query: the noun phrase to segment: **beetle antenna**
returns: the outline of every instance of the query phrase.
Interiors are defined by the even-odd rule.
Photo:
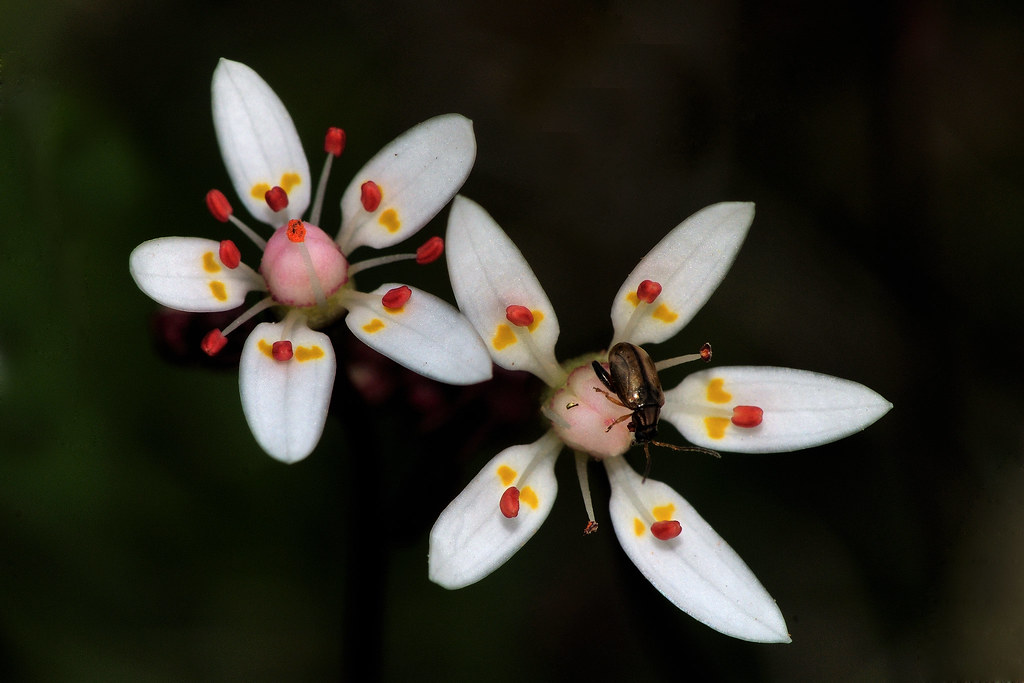
[[[645,483],[650,471],[651,465],[651,459],[649,451],[649,442],[644,441],[643,444],[645,455],[646,462],[643,476],[641,484]],[[658,443],[657,441],[652,443]]]
[[[697,446],[679,446],[663,442],[651,440],[650,443],[663,447],[678,451],[688,451],[704,453],[712,456],[721,459],[721,454],[715,450]]]

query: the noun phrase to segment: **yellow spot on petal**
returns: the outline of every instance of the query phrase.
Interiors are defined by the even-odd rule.
[[[720,404],[729,402],[732,398],[732,395],[723,389],[724,383],[724,379],[720,378],[715,378],[709,382],[707,390],[707,401]]]
[[[297,361],[302,362],[318,359],[324,357],[324,352],[322,348],[316,345],[308,347],[304,346],[298,346],[294,352],[294,357]]]
[[[212,294],[217,300],[222,302],[228,299],[226,288],[223,282],[217,281],[210,281],[209,286]]]
[[[626,300],[635,307],[639,305],[639,299],[635,291],[629,291],[626,296]]]
[[[638,518],[634,518],[634,531],[636,536],[642,536],[645,532],[647,528],[643,521]]]
[[[389,208],[382,213],[378,218],[378,222],[390,232],[395,233],[402,227],[397,212],[394,208]]]
[[[677,313],[668,308],[666,304],[663,303],[657,307],[652,314],[652,317],[666,323],[674,322],[678,317]]]
[[[497,326],[495,334],[492,340],[492,345],[494,349],[500,351],[518,341],[516,336],[509,325],[502,323]]]
[[[290,194],[293,188],[301,184],[301,178],[299,174],[292,172],[288,173],[284,173],[281,178],[280,182],[280,186],[285,192]]]
[[[540,311],[535,309],[531,311],[533,317],[533,321],[528,327],[528,329],[531,333],[535,331],[540,322],[544,319],[544,314]]]
[[[527,486],[520,491],[520,502],[525,503],[533,509],[537,509],[539,502],[535,491],[531,487]]]
[[[665,505],[652,508],[652,513],[657,521],[667,521],[673,519],[673,514],[675,510],[675,504],[669,503]]]
[[[368,333],[375,333],[384,328],[385,326],[381,320],[375,318],[361,328]]]
[[[250,193],[252,197],[264,202],[266,193],[271,189],[268,183],[257,183],[252,186]]]
[[[724,438],[726,429],[730,423],[730,419],[722,417],[705,417],[704,421],[707,432],[710,438],[715,439],[720,439]]]
[[[206,272],[211,273],[219,272],[221,268],[217,262],[212,251],[208,251],[203,254],[203,267]]]
[[[514,481],[517,475],[517,472],[507,465],[502,465],[498,468],[497,473],[502,482],[503,485],[507,487]]]
[[[268,357],[273,358],[272,348],[272,344],[261,338],[258,343],[258,349]]]

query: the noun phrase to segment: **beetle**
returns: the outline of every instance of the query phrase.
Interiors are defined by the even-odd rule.
[[[591,363],[598,378],[609,391],[595,387],[595,391],[603,393],[611,401],[631,411],[612,422],[605,430],[609,431],[617,424],[629,418],[627,429],[634,434],[634,443],[643,444],[646,459],[645,480],[650,468],[649,444],[671,448],[675,450],[691,450],[709,453],[719,457],[718,453],[712,450],[694,446],[682,447],[656,441],[659,418],[665,399],[656,364],[640,346],[627,342],[619,342],[611,348],[608,355],[609,370],[596,360]],[[704,344],[699,353],[666,364],[671,365],[688,360],[702,359],[706,362],[711,359],[711,344]]]

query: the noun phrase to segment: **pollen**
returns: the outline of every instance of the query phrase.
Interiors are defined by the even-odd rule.
[[[373,181],[365,181],[360,187],[360,201],[365,211],[370,212],[376,211],[382,200],[382,191],[379,185]]]
[[[707,390],[707,400],[712,403],[716,403],[720,404],[729,402],[732,398],[732,395],[723,389],[724,383],[724,379],[720,378],[715,378],[709,382]]]
[[[206,272],[211,273],[216,273],[220,271],[221,267],[217,262],[212,251],[208,251],[203,254],[203,267]]]
[[[507,518],[512,518],[517,517],[520,509],[520,501],[521,493],[516,487],[511,486],[504,491],[499,501],[499,508],[503,516]]]
[[[294,188],[301,184],[301,176],[297,173],[290,172],[282,174],[279,185],[286,193],[290,193]]]
[[[662,292],[662,287],[660,283],[649,280],[644,280],[639,285],[636,292],[638,300],[642,300],[648,304],[653,303]]]
[[[733,409],[733,415],[730,421],[735,425],[742,428],[751,428],[759,426],[762,422],[763,418],[763,411],[760,407],[754,406],[735,406]]]
[[[219,257],[221,262],[229,269],[236,269],[240,264],[241,260],[240,252],[237,246],[232,240],[221,240],[219,247]]]
[[[390,313],[398,313],[402,311],[404,306],[411,297],[412,291],[407,285],[402,286],[390,289],[382,297],[382,306]]]
[[[280,186],[274,186],[267,191],[264,196],[265,201],[272,211],[277,212],[281,211],[289,206],[289,199],[287,191]]]
[[[362,329],[366,332],[372,334],[377,332],[385,328],[385,324],[379,319],[375,318],[368,323],[362,326]]]
[[[304,362],[318,359],[324,357],[325,353],[321,347],[316,345],[307,347],[305,346],[300,346],[295,349],[295,359],[299,362]]]
[[[443,239],[437,236],[433,236],[416,250],[416,260],[417,264],[423,265],[431,263],[439,258],[442,254],[444,250],[444,243]]]
[[[513,344],[518,341],[517,337],[508,324],[502,323],[497,326],[494,337],[492,339],[492,345],[495,350],[500,351]]]
[[[527,486],[520,491],[520,501],[527,504],[533,509],[537,509],[539,502],[536,492],[531,487]]]
[[[223,335],[219,329],[213,329],[205,335],[201,343],[202,350],[208,355],[212,357],[221,351],[227,345],[227,338]]]
[[[638,518],[634,518],[634,531],[635,535],[639,537],[644,535],[647,529],[647,528],[643,521]]]
[[[291,342],[287,340],[278,341],[273,343],[271,350],[271,355],[276,361],[283,362],[290,360],[294,354]]]
[[[393,208],[389,208],[380,215],[378,222],[390,232],[393,233],[398,232],[401,227],[401,223],[399,219],[397,211]]]
[[[651,525],[651,533],[658,539],[664,541],[670,540],[679,536],[682,530],[681,524],[675,520],[665,520],[656,522]]]
[[[722,417],[704,417],[705,427],[709,437],[716,440],[724,438],[726,429],[730,423],[730,419]]]
[[[675,504],[669,503],[665,505],[652,508],[652,513],[655,519],[659,521],[665,521],[671,519],[675,511]]]
[[[209,286],[212,294],[215,299],[222,302],[227,301],[228,297],[225,284],[220,281],[210,281]]]
[[[514,481],[517,475],[516,471],[507,465],[501,465],[497,471],[497,475],[501,480],[503,485],[508,486]]]
[[[652,314],[652,317],[666,323],[672,323],[678,318],[678,314],[670,309],[666,304],[663,303],[658,306]]]
[[[506,319],[514,325],[521,327],[528,327],[534,324],[534,315],[529,309],[521,305],[509,305],[506,309]]]

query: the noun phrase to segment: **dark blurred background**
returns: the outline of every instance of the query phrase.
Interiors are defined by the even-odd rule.
[[[0,654],[1,680],[611,680],[982,679],[1024,677],[1024,483],[1022,361],[1024,166],[1024,9],[1017,3],[606,2],[294,3],[126,1],[19,3],[0,2]],[[892,412],[862,434],[810,451],[764,456],[656,453],[653,475],[677,488],[742,556],[780,605],[794,639],[790,646],[749,644],[720,636],[669,605],[628,562],[609,527],[589,538],[570,456],[557,464],[563,493],[539,534],[503,568],[475,586],[449,593],[426,580],[427,533],[438,513],[495,452],[538,437],[534,381],[502,372],[492,384],[460,390],[424,382],[360,348],[341,324],[330,330],[342,362],[331,414],[320,446],[304,463],[284,467],[261,452],[246,429],[237,394],[237,339],[216,362],[194,353],[210,319],[164,313],[136,289],[127,271],[128,253],[143,240],[173,234],[244,240],[208,216],[202,198],[212,186],[230,190],[211,126],[208,83],[221,55],[252,65],[286,102],[317,170],[325,127],[343,126],[350,141],[331,178],[324,226],[337,226],[339,196],[354,172],[387,141],[424,118],[454,110],[474,119],[479,159],[463,192],[486,207],[525,253],[559,313],[561,359],[607,345],[611,297],[640,257],[687,215],[718,200],[755,200],[758,217],[732,271],[708,305],[678,337],[650,351],[658,358],[714,343],[716,363],[781,365],[820,371],[865,383],[896,404]],[[452,300],[443,264],[368,272],[365,283],[403,279]],[[607,483],[598,468],[592,476],[599,519],[606,519]],[[445,211],[421,233],[443,235]]]

